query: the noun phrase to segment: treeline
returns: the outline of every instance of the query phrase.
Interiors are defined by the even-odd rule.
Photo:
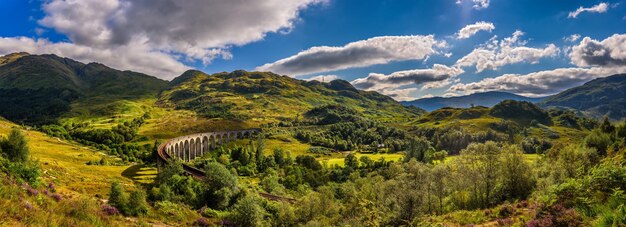
[[[451,163],[434,165],[417,161],[420,155],[408,156],[402,164],[380,160],[372,160],[366,156],[359,158],[351,154],[345,157],[345,166],[326,166],[311,156],[301,155],[294,158],[278,148],[266,157],[262,152],[249,152],[252,147],[244,148],[238,147],[221,149],[226,152],[217,157],[209,155],[202,161],[195,161],[202,164],[207,174],[204,182],[193,181],[190,176],[185,176],[180,163],[172,163],[159,172],[158,185],[151,190],[150,197],[158,201],[172,201],[188,204],[201,209],[206,217],[228,219],[245,226],[314,224],[325,225],[402,225],[419,223],[426,215],[457,210],[489,207],[504,201],[511,201],[527,198],[535,184],[535,180],[529,172],[532,168],[524,161],[520,148],[513,146],[502,147],[494,142],[483,144],[473,144]],[[304,193],[298,204],[276,203],[257,198],[252,191],[242,188],[236,176],[255,176],[261,178],[259,185],[264,192],[286,195]],[[258,163],[260,159],[265,163],[274,163],[276,165],[258,169],[253,175],[243,169],[243,162]],[[430,145],[418,140],[415,150],[425,149],[427,156],[432,156]]]
[[[292,121],[284,121],[272,126],[292,127],[295,126],[311,126],[294,129],[294,137],[300,141],[306,143],[316,146],[324,147],[340,151],[363,150],[361,151],[377,152],[383,149],[389,152],[395,152],[404,150],[406,145],[406,132],[397,128],[393,128],[376,121],[365,118],[353,109],[344,106],[334,105],[323,105],[325,106],[316,107],[305,113],[301,120],[299,116]]]
[[[502,133],[489,129],[484,131],[474,132],[469,132],[462,127],[458,126],[448,126],[441,128],[418,128],[413,130],[418,136],[423,137],[430,141],[437,150],[443,150],[447,151],[452,155],[459,154],[460,151],[468,146],[472,143],[483,143],[487,141],[491,141],[502,142],[510,140],[510,135]]]
[[[143,139],[137,137],[138,128],[150,117],[147,113],[142,116],[126,122],[121,123],[110,129],[91,129],[87,123],[83,123],[77,124],[73,123],[62,125],[45,125],[40,128],[41,131],[49,135],[69,140],[74,140],[80,143],[97,148],[97,149],[107,151],[109,154],[119,156],[124,162],[151,162],[154,157],[152,155],[155,145],[148,144],[140,145],[131,142]]]
[[[38,89],[0,89],[0,115],[13,122],[24,124],[37,126],[49,124],[56,124],[60,116],[71,110],[70,104],[79,97],[79,93],[75,91],[67,89],[43,88]]]
[[[354,121],[352,122],[343,122],[331,125],[326,130],[312,130],[300,129],[295,131],[294,137],[302,142],[316,146],[320,146],[334,149],[340,151],[360,150],[377,152],[381,148],[387,148],[387,151],[392,152],[402,151],[405,147],[406,143],[406,135],[404,131],[386,126],[380,123],[372,121]]]

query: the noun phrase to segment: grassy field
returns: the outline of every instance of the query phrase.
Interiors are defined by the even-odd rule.
[[[364,156],[368,157],[372,160],[376,161],[381,159],[385,159],[387,161],[399,161],[405,156],[401,153],[387,154],[372,154],[354,153],[358,160],[359,159]],[[318,159],[324,164],[328,165],[329,167],[335,165],[343,166],[345,165],[344,161],[347,154],[339,154],[329,157],[322,157]]]
[[[524,160],[530,164],[536,163],[541,157],[540,155],[536,154],[523,154]],[[459,157],[457,156],[449,156],[443,161],[446,163],[450,162]]]
[[[39,196],[33,197],[28,196],[22,188],[16,185],[0,185],[0,209],[9,213],[0,214],[0,226],[17,224],[62,226],[86,226],[157,225],[155,226],[190,224],[198,218],[198,214],[189,208],[173,204],[154,205],[147,216],[136,218],[126,218],[122,216],[102,216],[99,206],[107,201],[111,182],[116,181],[121,182],[126,190],[135,190],[145,184],[152,183],[157,172],[156,168],[143,165],[105,166],[86,165],[87,161],[98,160],[107,155],[78,144],[68,142],[53,138],[39,132],[22,129],[29,143],[31,158],[37,161],[40,165],[42,173],[41,178],[43,185],[54,184],[57,192],[64,198],[60,203],[48,198]],[[18,126],[0,118],[0,136],[6,136],[12,129]],[[24,209],[22,203],[35,206],[30,210]]]
[[[28,140],[31,157],[39,162],[42,169],[44,182],[52,182],[57,185],[61,193],[72,197],[80,195],[101,196],[107,196],[111,181],[118,181],[127,186],[134,187],[133,179],[141,183],[150,183],[156,172],[155,168],[142,166],[138,168],[132,165],[122,166],[104,166],[86,165],[87,161],[99,160],[107,155],[101,152],[96,151],[78,144],[72,143],[55,138],[50,137],[37,131],[23,130]],[[12,128],[18,126],[0,119],[0,136],[6,136]]]

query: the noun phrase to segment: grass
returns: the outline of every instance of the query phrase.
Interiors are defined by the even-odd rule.
[[[134,181],[135,182],[141,184],[149,184],[153,183],[155,179],[158,172],[156,168],[151,166],[149,166],[142,164],[137,164],[129,167],[124,170],[121,174],[123,176]]]
[[[133,184],[130,180],[122,176],[121,173],[130,166],[89,166],[85,164],[89,161],[101,159],[105,154],[77,144],[67,142],[56,138],[52,138],[39,132],[35,131],[24,130],[24,133],[29,143],[31,158],[37,160],[41,165],[43,173],[43,178],[45,182],[53,182],[59,186],[59,190],[63,193],[74,196],[81,194],[98,195],[106,195],[110,186],[110,182],[115,180],[127,185]],[[15,125],[4,121],[0,121],[0,135],[6,136]]]
[[[368,157],[373,160],[376,161],[381,159],[381,158],[386,160],[387,161],[400,161],[404,156],[404,155],[400,153],[388,154],[371,154],[355,153],[355,156],[359,159],[364,156]],[[342,166],[342,168],[345,164],[344,162],[346,154],[340,154],[336,155],[331,156],[333,157],[327,158],[323,157],[319,159],[322,163],[324,163],[329,166],[333,166],[335,165]]]
[[[101,159],[105,154],[80,145],[53,138],[37,131],[23,130],[29,144],[31,158],[39,162],[42,172],[41,180],[44,186],[54,182],[56,190],[63,198],[62,202],[57,202],[45,196],[28,196],[20,186],[7,183],[7,179],[0,172],[0,211],[0,226],[10,225],[61,226],[111,226],[134,225],[189,225],[200,216],[189,207],[172,204],[160,205],[152,208],[147,216],[135,218],[128,218],[121,216],[105,216],[100,210],[100,206],[108,196],[111,181],[120,181],[127,191],[135,190],[144,185],[152,183],[158,171],[153,167],[142,165],[110,166],[85,165],[88,161]],[[0,136],[6,136],[16,125],[0,118]],[[32,209],[24,207],[32,205]]]
[[[275,139],[270,139],[266,140],[266,148],[263,152],[267,155],[273,154],[274,149],[278,149],[279,148],[285,150],[285,151],[290,153],[294,158],[299,155],[304,155],[308,154],[308,149],[309,151],[310,146],[309,144],[301,143],[301,142],[297,140],[292,138],[290,141],[279,140]]]

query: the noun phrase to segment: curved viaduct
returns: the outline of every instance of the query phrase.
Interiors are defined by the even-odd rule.
[[[197,178],[203,179],[205,175],[204,171],[188,165],[184,163],[193,160],[216,148],[217,146],[234,140],[248,138],[252,139],[254,135],[258,135],[261,131],[260,129],[249,129],[245,130],[230,131],[218,132],[213,132],[201,133],[183,136],[172,139],[162,144],[158,148],[158,167],[167,162],[173,158],[177,158],[183,161],[183,169],[188,173]]]
[[[157,166],[159,167],[173,158],[177,158],[183,160],[183,170],[187,173],[198,179],[205,179],[205,172],[185,163],[202,156],[207,152],[209,152],[217,147],[218,145],[239,139],[249,138],[252,139],[256,135],[260,134],[261,129],[248,129],[244,130],[219,132],[213,132],[201,133],[178,137],[161,144],[158,148],[157,153],[158,153]],[[270,200],[293,203],[297,201],[295,199],[287,198],[266,193],[257,193],[261,196]]]

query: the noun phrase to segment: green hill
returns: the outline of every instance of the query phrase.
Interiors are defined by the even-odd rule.
[[[506,100],[490,108],[480,106],[469,108],[457,108],[445,107],[428,113],[413,122],[413,133],[428,138],[437,149],[446,150],[452,154],[456,154],[460,150],[466,148],[471,142],[478,142],[493,141],[523,144],[529,153],[533,153],[535,149],[530,147],[542,146],[546,144],[567,144],[580,142],[589,130],[596,127],[597,123],[591,119],[580,117],[571,111],[554,109],[546,111],[529,102],[521,101]]]
[[[307,111],[315,107],[325,105],[340,105],[350,107],[365,116],[384,121],[412,118],[420,115],[423,111],[413,107],[405,107],[391,98],[375,92],[359,91],[346,81],[336,80],[326,83],[315,81],[304,81],[268,72],[248,72],[240,70],[229,73],[219,73],[210,75],[197,71],[188,71],[170,83],[172,87],[163,93],[158,102],[162,106],[193,111],[202,116],[209,118],[218,118],[244,121],[249,120],[263,122],[289,121],[299,117]]]
[[[160,91],[167,87],[167,81],[143,74],[129,71],[119,71],[97,63],[84,64],[67,58],[63,58],[53,55],[30,55],[23,53],[8,55],[0,59],[0,114],[8,119],[18,123],[35,124],[46,124],[56,122],[60,116],[67,114],[71,115],[82,114],[103,115],[102,109],[115,109],[115,104],[122,100],[137,100],[157,96]]]
[[[572,108],[581,111],[586,114],[596,117],[601,117],[606,115],[610,118],[617,120],[626,117],[626,74],[620,74],[602,78],[596,79],[586,83],[581,86],[569,89],[546,99],[539,103],[543,107],[559,107]]]

